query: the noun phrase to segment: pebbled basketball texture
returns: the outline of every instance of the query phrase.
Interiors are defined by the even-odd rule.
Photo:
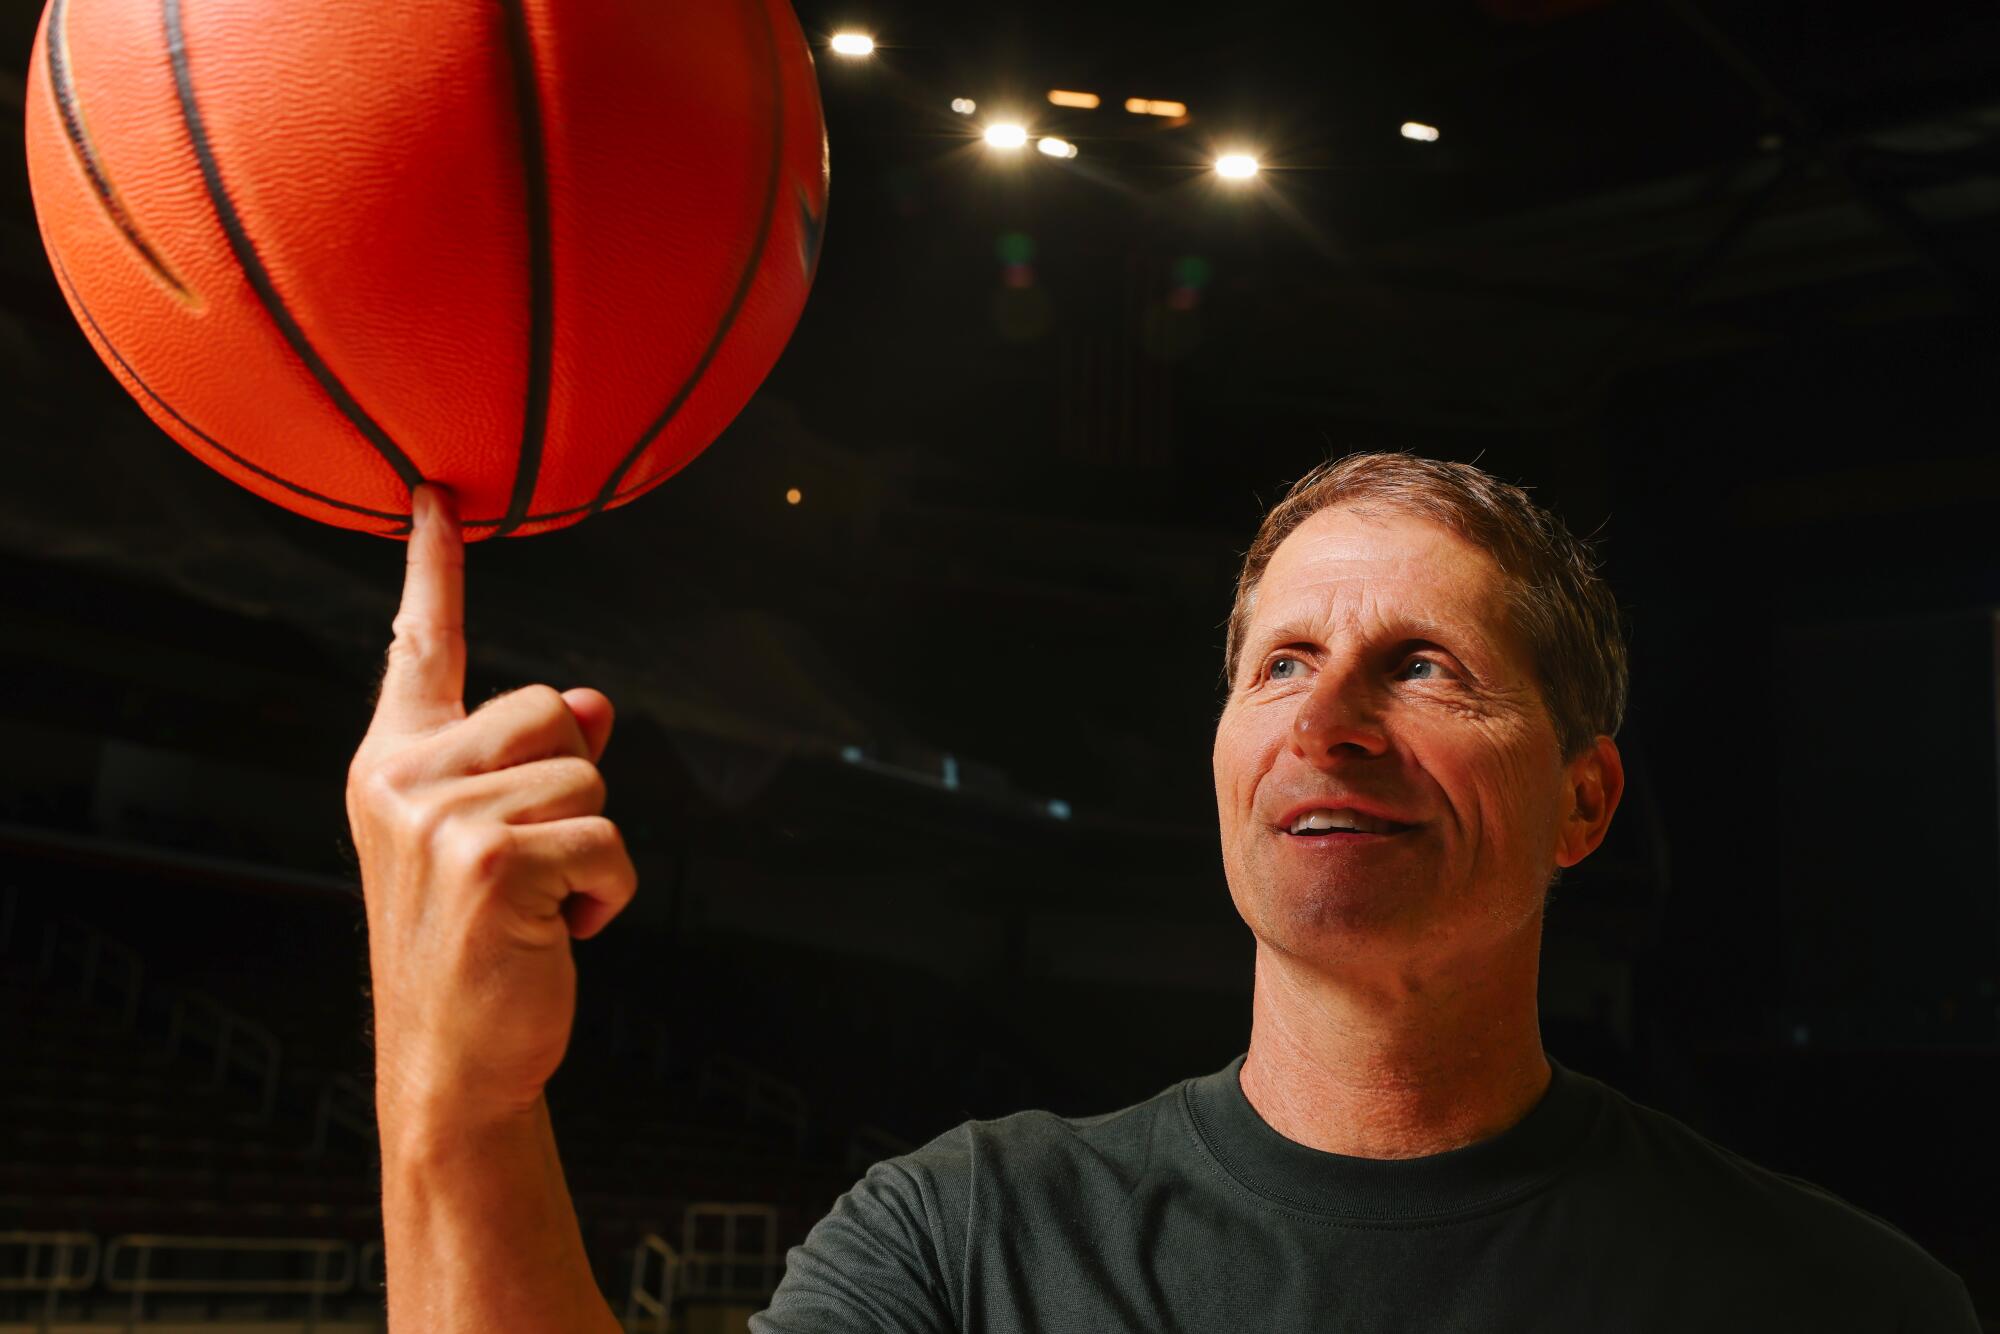
[[[315,520],[388,536],[407,535],[411,487],[432,480],[455,492],[468,540],[551,531],[629,501],[683,467],[723,430],[769,371],[799,318],[816,264],[829,184],[826,138],[810,52],[787,0],[49,0],[28,73],[26,132],[31,186],[44,242],[69,306],[101,357],[154,420],[197,458],[257,494]]]

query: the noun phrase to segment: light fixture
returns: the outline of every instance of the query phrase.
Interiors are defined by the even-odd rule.
[[[838,54],[850,57],[863,57],[871,54],[876,47],[871,35],[852,31],[843,31],[833,35],[830,42],[831,49]]]
[[[802,502],[802,491],[797,487],[792,487],[787,489],[785,496],[786,502],[790,505],[796,506]]]
[[[1225,179],[1238,180],[1245,180],[1255,176],[1259,170],[1259,164],[1256,158],[1247,154],[1231,153],[1220,156],[1214,164],[1216,172]]]
[[[1418,122],[1411,121],[1401,124],[1400,131],[1403,138],[1423,142],[1436,142],[1441,134],[1436,127]]]
[[[962,115],[971,115],[977,110],[977,104],[974,99],[965,97],[953,98],[950,105],[953,112]]]
[[[1048,156],[1062,158],[1074,158],[1078,151],[1076,145],[1058,137],[1042,137],[1037,144],[1038,150]]]
[[[998,149],[1011,150],[1020,148],[1026,144],[1028,136],[1026,129],[1018,123],[1005,122],[988,125],[984,131],[983,138],[988,145]]]
[[[1186,104],[1174,101],[1154,100],[1139,98],[1128,98],[1123,105],[1129,113],[1174,118],[1186,116],[1188,112]]]
[[[1050,103],[1059,106],[1084,109],[1094,109],[1100,106],[1100,97],[1095,93],[1061,90],[1049,90],[1047,97]]]

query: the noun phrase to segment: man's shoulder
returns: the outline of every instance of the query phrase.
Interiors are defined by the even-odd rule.
[[[929,1193],[949,1195],[968,1188],[974,1178],[1002,1179],[1017,1189],[1047,1179],[1075,1183],[1082,1174],[1122,1177],[1138,1171],[1154,1156],[1161,1134],[1173,1134],[1185,1122],[1179,1106],[1185,1079],[1139,1101],[1111,1111],[1087,1115],[1070,1115],[1043,1109],[1027,1109],[992,1118],[965,1120],[912,1151],[881,1164]]]
[[[1676,1200],[1690,1215],[1743,1236],[1785,1237],[1822,1258],[1904,1268],[1914,1276],[1954,1276],[1909,1235],[1885,1219],[1815,1181],[1759,1163],[1705,1135],[1669,1113],[1634,1100],[1607,1086],[1607,1103],[1613,1114],[1612,1158],[1641,1173],[1659,1194],[1655,1202],[1670,1208]]]

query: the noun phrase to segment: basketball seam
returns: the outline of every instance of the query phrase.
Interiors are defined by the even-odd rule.
[[[554,337],[552,250],[547,164],[534,51],[523,0],[505,0],[504,7],[519,122],[527,212],[530,275],[529,362],[522,437],[513,490],[505,518],[495,537],[506,537],[528,519],[528,510],[537,484],[546,436]]]
[[[761,218],[752,249],[737,287],[717,329],[689,376],[660,414],[618,464],[588,507],[589,515],[600,513],[616,496],[618,483],[684,405],[721,348],[755,281],[775,218],[785,139],[784,110],[784,73],[777,35],[766,0],[748,0],[758,11],[771,55],[773,116],[772,148]]]
[[[408,516],[366,508],[321,494],[271,472],[236,453],[193,424],[153,389],[124,358],[91,313],[54,246],[50,244],[49,253],[60,282],[90,332],[109,357],[138,390],[190,433],[240,466],[303,497],[334,508],[379,519],[408,521]]]
[[[51,95],[67,138],[99,202],[115,226],[157,276],[185,298],[193,295],[140,234],[136,225],[118,197],[85,126],[68,59],[66,18],[67,0],[51,0],[46,37],[46,51]]]
[[[283,337],[334,404],[412,490],[424,480],[418,468],[361,406],[319,355],[277,291],[221,179],[194,94],[181,21],[180,0],[162,0],[168,48],[181,110],[209,198],[240,268],[267,313]]]

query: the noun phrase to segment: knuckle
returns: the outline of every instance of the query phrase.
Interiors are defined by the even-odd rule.
[[[601,854],[614,859],[625,859],[626,853],[622,833],[611,819],[600,814],[579,818],[575,825],[578,852]]]
[[[455,876],[481,883],[494,883],[504,878],[513,858],[514,848],[511,832],[505,824],[489,822],[451,822],[436,835],[440,843],[439,859]]]
[[[402,790],[393,756],[371,751],[364,747],[349,764],[346,787],[350,805],[371,811],[382,811],[393,807],[400,799]]]
[[[559,759],[561,778],[564,786],[586,801],[595,813],[600,812],[608,797],[608,788],[601,772],[595,764],[583,757],[570,756]]]
[[[547,684],[532,684],[521,688],[514,693],[525,702],[533,706],[533,711],[538,720],[545,720],[568,712],[559,690]]]
[[[440,638],[434,626],[427,619],[403,611],[392,620],[392,637],[388,649],[389,660],[423,660],[435,654],[440,646]]]
[[[411,747],[371,756],[350,773],[350,783],[366,808],[387,814],[402,811],[413,803],[415,794],[426,781],[421,759]]]

